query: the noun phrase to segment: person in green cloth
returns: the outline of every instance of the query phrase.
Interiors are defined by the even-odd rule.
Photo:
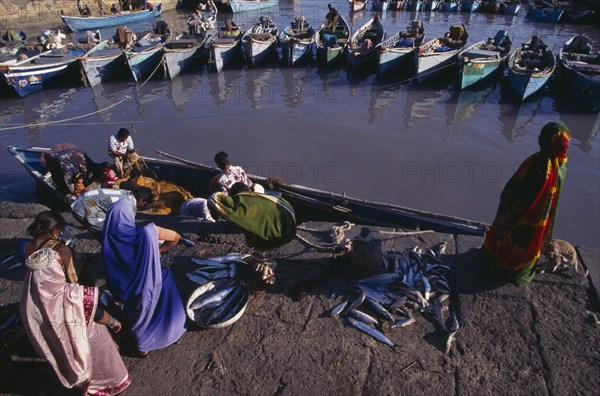
[[[219,191],[211,195],[208,200],[209,207],[215,211],[224,218],[241,228],[246,238],[246,243],[255,250],[252,256],[254,261],[253,265],[255,270],[260,273],[264,282],[268,284],[275,284],[275,273],[277,249],[293,240],[296,234],[296,227],[295,214],[291,205],[281,197],[256,192],[242,191],[231,197]]]

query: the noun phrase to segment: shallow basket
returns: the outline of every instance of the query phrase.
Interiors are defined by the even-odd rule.
[[[238,310],[228,317],[223,320],[222,322],[209,324],[205,323],[200,320],[200,315],[196,316],[195,312],[190,307],[193,301],[201,295],[212,291],[221,285],[231,280],[232,279],[218,279],[220,280],[211,281],[198,287],[190,296],[186,304],[186,310],[187,316],[201,328],[221,328],[229,326],[236,322],[241,317],[245,310],[248,303],[249,294],[247,288],[238,281],[237,286],[238,287],[242,288],[242,297],[243,301]]]
[[[88,228],[97,231],[102,231],[107,211],[111,204],[119,200],[124,199],[130,202],[135,212],[136,206],[135,199],[130,191],[124,190],[119,190],[104,188],[90,190],[85,192],[71,204],[71,208],[75,217]]]

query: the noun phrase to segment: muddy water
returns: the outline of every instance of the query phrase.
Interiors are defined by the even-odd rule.
[[[569,171],[560,204],[555,236],[581,245],[600,246],[600,150],[597,136],[600,128],[600,116],[582,108],[564,93],[559,80],[554,81],[543,93],[520,105],[503,79],[473,91],[460,92],[454,87],[451,75],[420,86],[396,79],[377,80],[374,75],[360,76],[341,70],[318,70],[308,64],[292,69],[280,67],[274,62],[255,69],[232,68],[219,75],[200,67],[169,82],[156,78],[140,88],[129,82],[115,82],[92,88],[78,87],[49,90],[23,99],[0,98],[0,121],[3,127],[68,119],[84,115],[91,115],[54,125],[1,131],[0,143],[45,146],[68,141],[86,150],[96,160],[106,160],[107,137],[121,127],[135,126],[135,143],[143,154],[153,155],[155,148],[200,162],[211,163],[215,152],[222,150],[253,174],[283,177],[295,183],[363,198],[485,221],[492,221],[503,186],[524,158],[537,150],[537,135],[547,121],[559,120],[568,124],[573,136],[569,157]],[[389,34],[402,29],[414,18],[423,19],[428,39],[441,34],[453,23],[466,23],[472,43],[493,35],[500,28],[507,29],[517,45],[536,32],[557,51],[561,43],[578,32],[587,32],[596,48],[600,50],[600,30],[594,27],[540,23],[526,20],[524,9],[518,16],[448,13],[387,12],[381,17]],[[0,152],[2,199],[34,200],[32,181],[3,148]],[[324,20],[325,8],[322,2],[280,2],[279,8],[270,12],[280,27],[301,11],[314,26]],[[355,29],[374,15],[370,10],[350,16],[346,1],[337,1],[338,8]],[[184,14],[173,12],[163,16],[178,30],[184,30]],[[234,19],[241,27],[250,26],[259,13],[236,14]]]

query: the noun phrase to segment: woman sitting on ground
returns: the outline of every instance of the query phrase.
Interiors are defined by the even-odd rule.
[[[34,242],[25,246],[25,251],[28,256],[24,264],[27,269],[20,304],[20,316],[30,341],[37,353],[50,363],[64,387],[77,389],[82,393],[112,395],[122,392],[130,383],[128,372],[106,327],[110,327],[115,333],[121,329],[121,324],[100,307],[99,300],[99,292],[97,288],[68,283],[65,274],[67,266],[63,255],[54,247]],[[60,214],[47,211],[39,214],[29,228],[31,235],[42,233],[49,228],[54,241],[65,222]]]
[[[181,337],[185,331],[186,313],[170,270],[161,270],[160,254],[178,242],[180,236],[176,232],[160,228],[151,223],[144,226],[136,226],[134,207],[127,200],[119,200],[110,206],[104,224],[102,236],[102,254],[108,287],[116,299],[123,304],[123,315],[131,329],[136,342],[138,356],[145,357],[151,351],[171,345]],[[159,238],[169,241],[175,239],[166,234],[174,234],[176,242],[164,242],[159,249]]]

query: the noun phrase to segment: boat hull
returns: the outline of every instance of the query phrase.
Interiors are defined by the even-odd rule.
[[[374,11],[386,11],[388,8],[388,1],[382,1],[376,0],[371,2],[372,5],[371,9]]]
[[[410,74],[414,72],[418,61],[418,47],[413,48],[403,49],[399,48],[387,49],[379,52],[377,63],[377,75],[381,77],[383,76],[400,73],[405,74]]]
[[[254,67],[267,59],[275,54],[277,39],[273,36],[271,40],[267,41],[250,40],[242,41],[242,47],[247,60],[250,65]]]
[[[474,85],[483,83],[487,81],[503,68],[501,68],[506,62],[508,56],[501,56],[501,53],[497,51],[491,51],[481,50],[480,48],[486,41],[481,41],[459,53],[458,57],[460,88],[463,89]]]
[[[472,1],[465,1],[463,0],[461,6],[461,11],[466,12],[476,12],[480,5],[480,2],[474,0]]]
[[[229,4],[233,13],[250,12],[278,6],[278,0],[263,0],[255,1],[233,0],[229,0]]]
[[[315,34],[315,44],[317,48],[316,53],[316,64],[319,66],[330,67],[337,66],[347,58],[347,54],[348,40],[350,36],[350,29],[345,19],[341,15],[336,29],[334,33],[330,29],[326,29],[323,24]],[[334,35],[336,39],[335,46],[328,46],[322,38],[324,34]]]
[[[443,5],[443,10],[447,12],[457,12],[459,9],[460,2],[444,2]]]
[[[296,64],[303,60],[308,58],[308,54],[310,54],[313,46],[313,40],[307,43],[287,41],[282,43],[282,54],[284,63],[292,67]]]
[[[162,4],[158,3],[152,10],[153,11],[145,10],[134,12],[125,12],[115,15],[92,17],[80,17],[60,16],[64,23],[68,25],[73,32],[99,29],[114,26],[122,26],[149,19],[155,18],[161,15],[162,11]]]
[[[126,61],[124,58],[124,49],[108,50],[105,49],[107,42],[100,44],[82,56],[78,58],[81,70],[89,86],[93,87],[103,82],[107,82],[119,73],[126,70]]]
[[[416,82],[421,83],[428,79],[447,71],[457,62],[457,56],[461,49],[461,48],[454,50],[440,53],[428,54],[422,54],[418,56],[418,62],[416,76]]]
[[[219,40],[212,43],[210,53],[210,62],[214,65],[217,72],[219,72],[227,66],[232,64],[235,60],[241,58],[241,41],[238,39],[233,39],[229,40]]]
[[[138,52],[130,51],[125,52],[126,59],[128,64],[134,81],[138,82],[142,81],[155,71],[161,60],[162,52],[162,44],[160,44]]]
[[[529,7],[526,16],[527,18],[538,21],[554,23],[558,23],[561,19],[563,15],[563,10],[556,10],[548,8],[539,8]]]
[[[196,62],[198,62],[200,56],[199,53],[200,49],[197,45],[192,47],[183,49],[169,49],[163,46],[163,53],[165,68],[165,74],[169,79],[173,79],[183,71],[191,67]]]
[[[519,48],[511,56],[509,63],[509,74],[508,78],[509,84],[522,101],[536,93],[546,84],[554,72],[556,65],[555,59],[553,54],[549,52],[546,59],[550,62],[551,66],[541,71],[520,70],[516,65],[517,54],[521,53]]]

